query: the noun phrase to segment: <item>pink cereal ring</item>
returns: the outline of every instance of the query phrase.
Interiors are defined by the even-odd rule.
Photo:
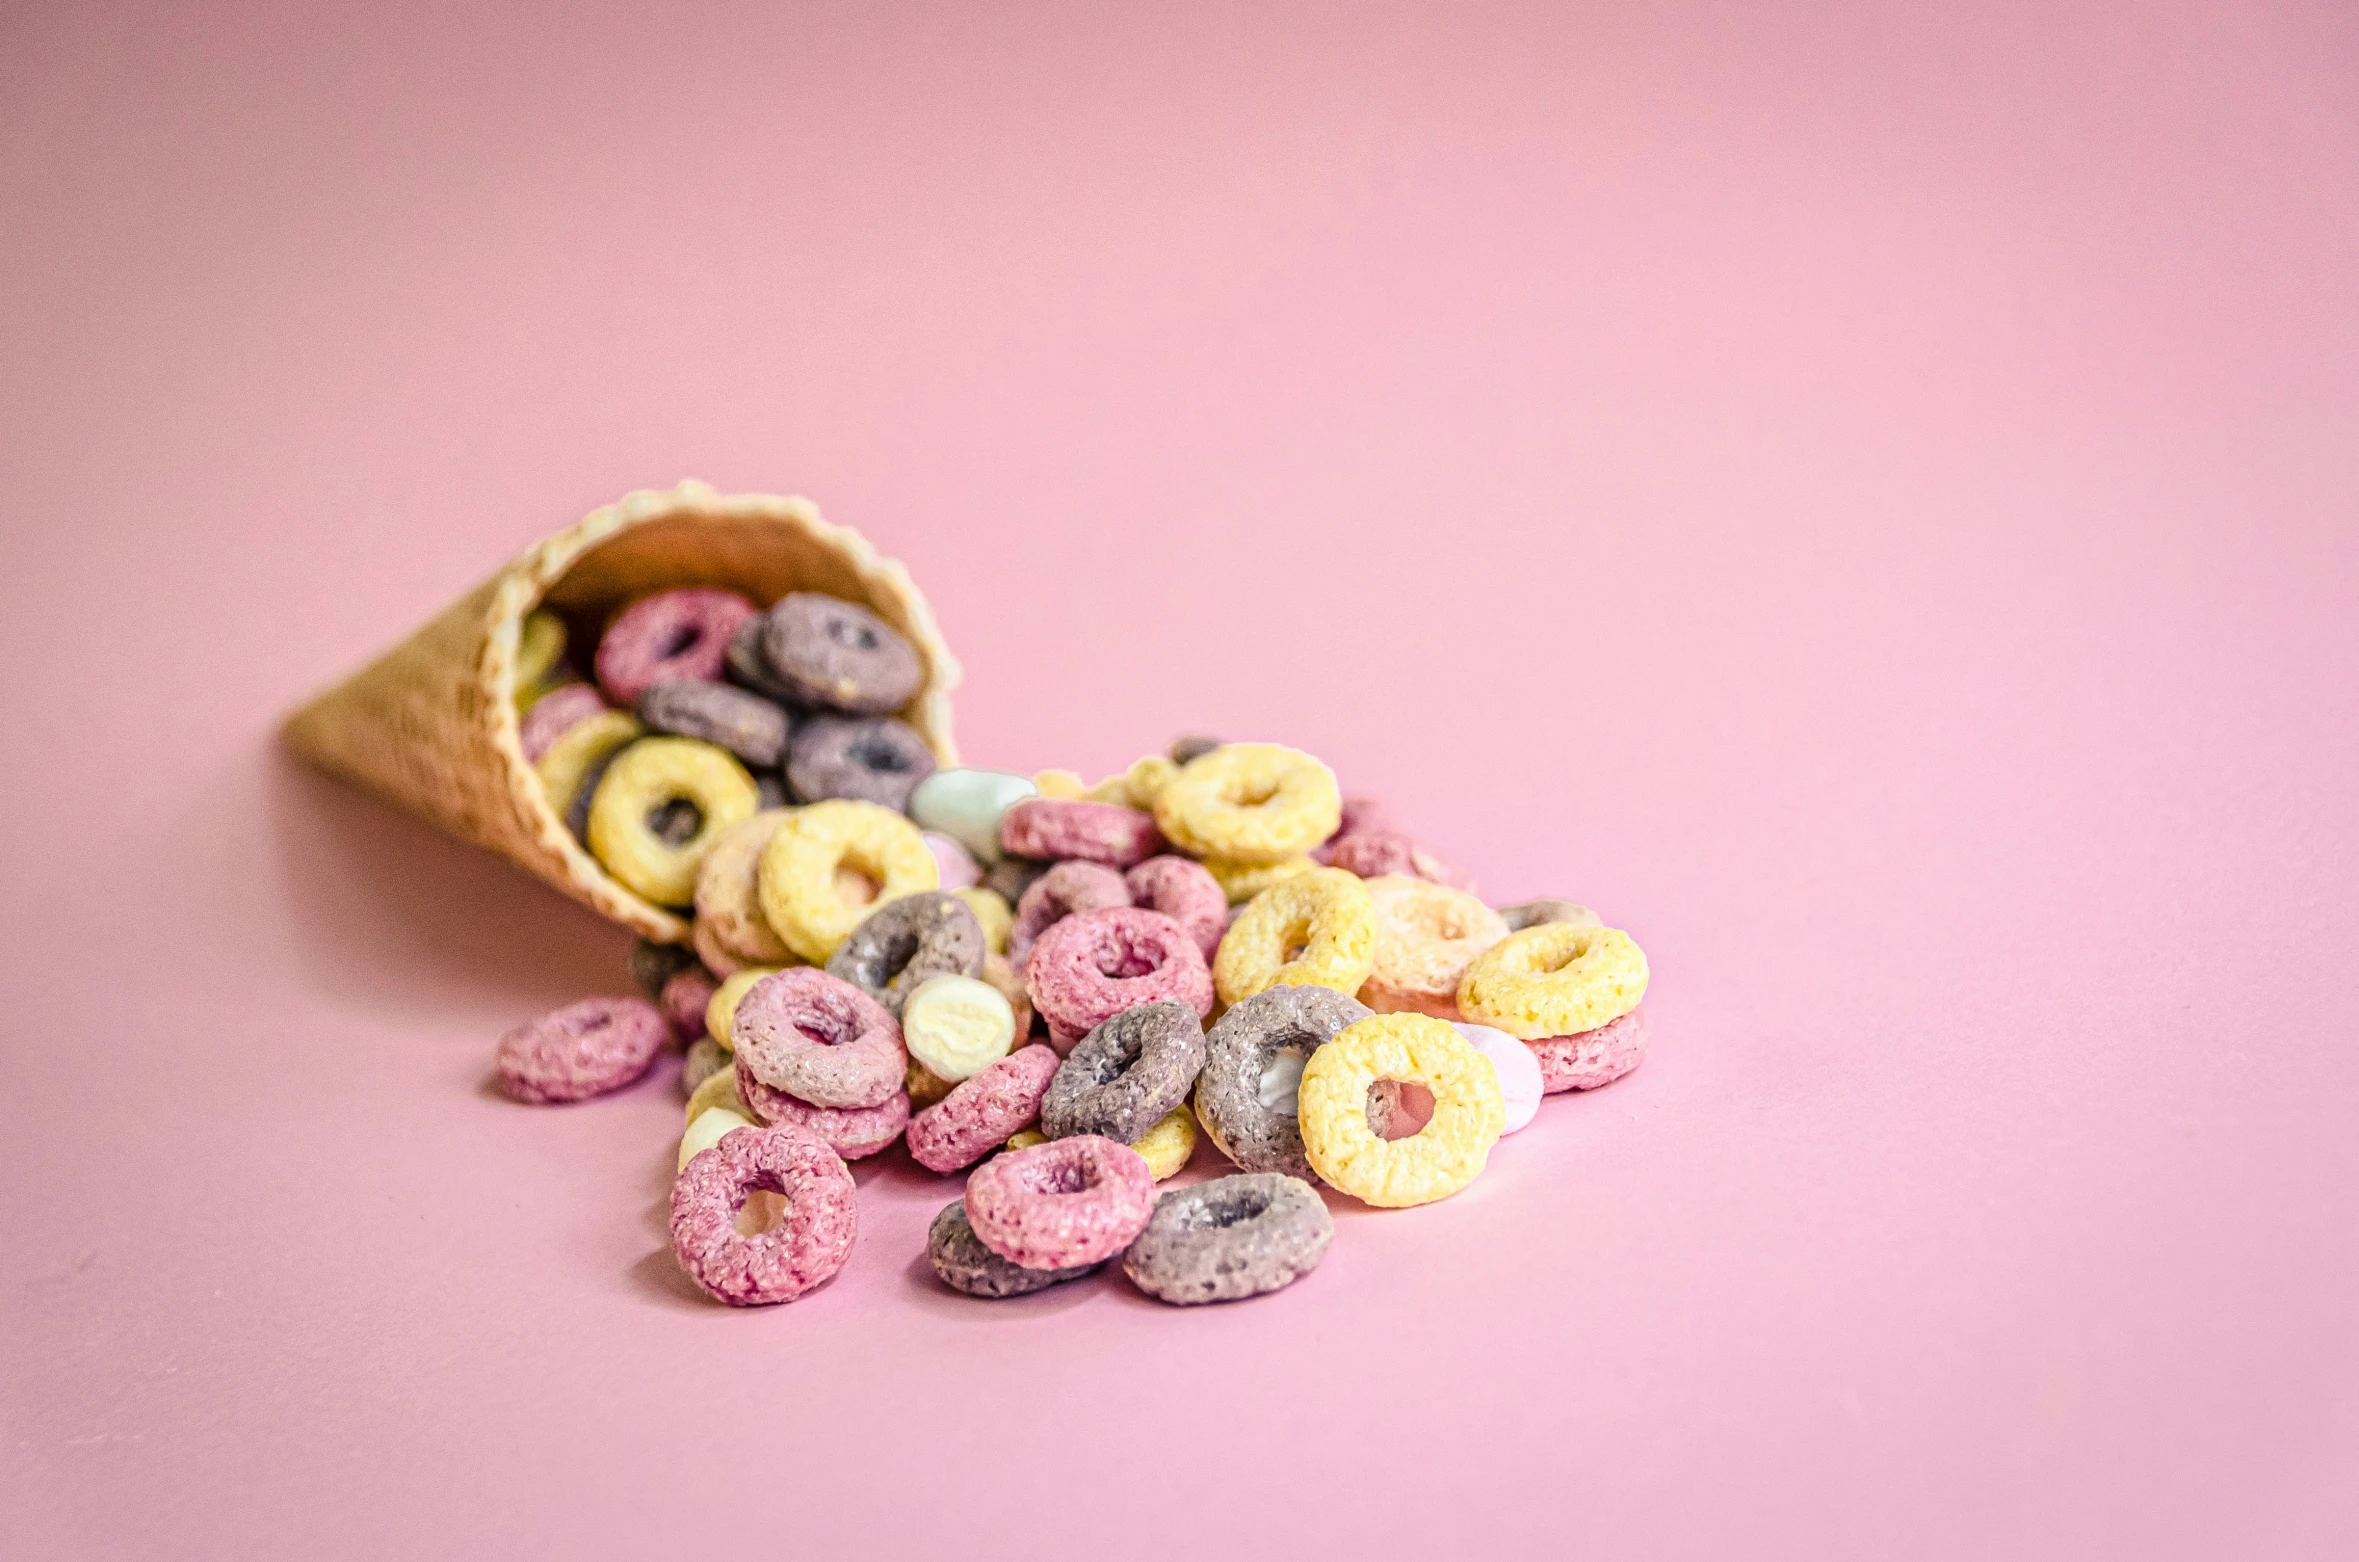
[[[1229,907],[1225,891],[1208,869],[1190,859],[1172,854],[1150,858],[1130,869],[1123,879],[1133,904],[1169,915],[1194,938],[1201,952],[1209,962],[1227,926]]]
[[[1008,942],[1008,957],[1013,967],[1020,972],[1032,947],[1046,929],[1073,913],[1133,904],[1123,875],[1099,863],[1075,860],[1057,863],[1025,889],[1018,900]]]
[[[707,1010],[718,986],[708,971],[700,965],[692,963],[669,977],[661,988],[658,1001],[675,1034],[685,1043],[707,1034]]]
[[[816,967],[794,967],[760,979],[741,998],[730,1023],[736,1054],[761,1082],[823,1108],[883,1106],[904,1084],[907,1060],[899,1028],[891,1014],[858,988]]]
[[[1528,1042],[1539,1063],[1546,1093],[1593,1089],[1608,1084],[1632,1072],[1643,1060],[1649,1040],[1649,1027],[1642,1007],[1630,1011],[1604,1025],[1585,1032]]]
[[[1021,857],[1057,860],[1080,859],[1125,869],[1167,848],[1151,814],[1117,805],[1079,800],[1032,797],[1016,802],[1001,818],[1000,839],[1003,850]]]
[[[978,1238],[998,1255],[1026,1268],[1061,1269],[1097,1263],[1122,1252],[1149,1222],[1157,1197],[1151,1170],[1137,1150],[1097,1135],[1076,1135],[999,1156],[970,1174],[965,1195],[969,1219]]]
[[[904,1090],[877,1107],[829,1108],[814,1106],[762,1082],[740,1057],[736,1065],[736,1083],[740,1098],[751,1115],[762,1123],[796,1128],[827,1144],[847,1161],[875,1154],[889,1147],[902,1133],[910,1121],[910,1103]]]
[[[551,690],[533,703],[520,722],[519,739],[525,760],[536,763],[563,733],[581,721],[610,708],[594,686],[584,683],[573,683]]]
[[[632,709],[647,689],[660,682],[719,680],[722,674],[730,641],[741,625],[757,612],[753,604],[738,593],[712,588],[690,587],[656,593],[631,603],[609,625],[600,640],[595,657],[596,680],[615,704]]]
[[[849,1255],[857,1230],[856,1184],[842,1159],[824,1143],[792,1127],[738,1128],[693,1158],[673,1183],[670,1228],[677,1261],[694,1282],[715,1298],[736,1307],[792,1301],[836,1275]],[[775,1224],[750,1236],[739,1231],[739,1212],[758,1194],[775,1194],[781,1205]]]
[[[1052,1039],[1065,1038],[1064,1052],[1095,1026],[1130,1008],[1162,1000],[1189,1004],[1201,1018],[1212,1006],[1215,992],[1208,967],[1195,939],[1168,914],[1136,907],[1114,907],[1074,914],[1051,926],[1034,946],[1025,969],[1026,988],[1034,1006],[1050,1026]]]
[[[1001,1059],[956,1085],[946,1097],[911,1120],[906,1133],[910,1152],[919,1163],[936,1172],[950,1173],[971,1165],[1036,1119],[1042,1101],[1061,1060],[1050,1047],[1033,1043]]]
[[[1332,865],[1332,853],[1337,846],[1352,836],[1379,831],[1396,831],[1398,827],[1389,810],[1380,800],[1366,796],[1342,797],[1340,804],[1340,821],[1334,834],[1310,854],[1322,865]]]
[[[1343,837],[1330,845],[1328,863],[1365,879],[1401,874],[1456,888],[1469,889],[1472,882],[1403,833],[1391,830],[1374,830]]]
[[[642,998],[594,998],[579,1001],[509,1031],[499,1042],[495,1064],[506,1092],[516,1100],[538,1104],[572,1102],[600,1095],[629,1084],[641,1077],[670,1037],[662,1011]]]

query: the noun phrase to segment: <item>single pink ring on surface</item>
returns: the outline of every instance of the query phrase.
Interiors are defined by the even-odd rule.
[[[1030,884],[1018,899],[1008,941],[1008,959],[1020,974],[1032,947],[1049,927],[1077,912],[1131,905],[1132,898],[1123,875],[1101,864],[1076,860],[1057,863]]]
[[[684,1272],[707,1293],[732,1306],[790,1302],[833,1277],[845,1263],[857,1233],[856,1184],[842,1159],[824,1143],[792,1127],[738,1128],[690,1160],[674,1182],[671,1204],[671,1231],[675,1255]],[[773,1195],[775,1220],[764,1229],[742,1231],[741,1213],[760,1195]]]
[[[535,701],[520,720],[519,739],[524,757],[529,762],[537,762],[563,733],[581,721],[610,708],[593,685],[575,682],[550,691]]]
[[[1210,961],[1227,926],[1229,909],[1226,893],[1210,871],[1191,859],[1172,854],[1149,858],[1128,871],[1123,878],[1132,903],[1170,916],[1195,939],[1201,953]]]
[[[1031,797],[1018,801],[1001,817],[1000,839],[1003,850],[1020,857],[1050,860],[1080,859],[1125,869],[1167,848],[1151,814],[1117,805],[1080,800]]]
[[[1527,1044],[1538,1060],[1546,1093],[1594,1089],[1627,1075],[1643,1061],[1649,1039],[1649,1026],[1642,1006],[1586,1032],[1531,1041]]]
[[[662,1011],[642,998],[592,998],[577,1002],[508,1031],[499,1042],[495,1063],[505,1091],[516,1100],[537,1104],[564,1103],[587,1099],[630,1084],[644,1074],[669,1037]]]
[[[1057,1269],[1097,1263],[1122,1252],[1150,1220],[1156,1201],[1155,1183],[1146,1161],[1133,1149],[1101,1136],[1081,1134],[1002,1155],[978,1168],[968,1179],[965,1200],[970,1223],[984,1245],[1015,1264],[1032,1269]]]
[[[707,1010],[719,985],[707,970],[699,964],[692,963],[668,977],[660,991],[659,1003],[676,1036],[685,1044],[707,1034]]]
[[[912,1157],[932,1171],[951,1173],[974,1163],[1034,1121],[1061,1059],[1050,1047],[1032,1043],[995,1062],[955,1086],[945,1098],[916,1115],[908,1124],[907,1139]]]
[[[882,1105],[857,1108],[818,1107],[760,1081],[741,1056],[735,1064],[738,1095],[752,1117],[765,1124],[796,1128],[822,1141],[846,1160],[863,1158],[888,1148],[903,1132],[910,1122],[910,1104],[906,1091],[898,1092]]]
[[[632,709],[651,686],[663,682],[720,680],[731,640],[741,625],[757,612],[753,604],[738,593],[712,588],[690,587],[656,593],[633,602],[614,619],[600,639],[595,658],[596,680],[612,702]]]
[[[903,1088],[908,1063],[898,1023],[884,1008],[857,987],[815,967],[794,967],[762,978],[746,992],[730,1019],[734,1051],[759,1081],[818,1107],[880,1107]]]
[[[1200,1018],[1209,1012],[1214,998],[1213,978],[1195,939],[1169,915],[1137,907],[1114,907],[1074,914],[1050,927],[1034,946],[1024,971],[1028,995],[1055,1037],[1071,1038],[1062,1052],[1108,1018],[1142,1004],[1169,1000],[1190,1005]]]

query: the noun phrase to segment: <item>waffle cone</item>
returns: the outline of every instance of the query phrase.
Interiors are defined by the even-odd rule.
[[[764,607],[793,589],[819,591],[865,605],[911,640],[927,669],[924,684],[900,716],[922,735],[944,765],[955,763],[949,692],[961,676],[924,599],[899,561],[881,558],[859,533],[825,522],[808,499],[719,493],[691,481],[669,492],[639,491],[536,544],[383,656],[288,717],[284,739],[302,757],[508,859],[585,905],[649,938],[675,943],[688,937],[688,923],[611,879],[552,810],[520,745],[514,674],[521,623],[541,605],[593,629],[627,601],[655,590],[693,584],[736,589]]]

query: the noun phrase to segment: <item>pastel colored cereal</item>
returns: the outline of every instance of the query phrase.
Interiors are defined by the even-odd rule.
[[[733,1019],[739,1004],[759,981],[787,967],[781,966],[747,966],[729,976],[713,989],[704,1014],[704,1032],[725,1048],[734,1048]]]
[[[787,750],[784,774],[794,795],[806,803],[838,798],[864,801],[897,811],[904,809],[917,785],[934,770],[936,762],[931,749],[913,728],[895,718],[824,715],[809,719],[796,730]]]
[[[1168,751],[1169,758],[1178,766],[1184,766],[1193,760],[1222,746],[1219,740],[1208,735],[1182,735],[1173,741]]]
[[[1479,1174],[1504,1127],[1504,1101],[1497,1070],[1447,1023],[1419,1014],[1386,1014],[1358,1021],[1313,1053],[1304,1068],[1298,1100],[1304,1149],[1318,1175],[1336,1188],[1378,1207],[1404,1207],[1436,1201],[1460,1191]],[[1433,1117],[1416,1136],[1388,1141],[1374,1131],[1367,1112],[1370,1086],[1387,1079],[1422,1084],[1434,1098]]]
[[[934,976],[909,993],[901,1014],[904,1042],[912,1058],[940,1079],[956,1083],[972,1076],[1009,1053],[1016,1039],[1014,1010],[1005,997],[989,984],[969,975]]]
[[[1458,1001],[1465,1019],[1493,1026],[1528,1041],[1592,1031],[1637,1007],[1647,987],[1648,969],[1644,954],[1625,932],[1566,923],[1542,923],[1511,934],[1470,964],[1459,986]]]
[[[1214,985],[1194,940],[1171,917],[1135,907],[1111,907],[1075,914],[1052,926],[1036,943],[1023,971],[1033,1005],[1051,1026],[1052,1042],[1063,1053],[1103,1021],[1140,1004],[1169,1000],[1184,1004],[1200,1017],[1210,1011]]]
[[[739,1307],[792,1301],[836,1275],[848,1257],[857,1232],[856,1185],[842,1159],[822,1142],[794,1128],[737,1129],[691,1159],[673,1183],[670,1224],[675,1256],[688,1277],[716,1299]],[[774,1219],[747,1234],[740,1219],[761,1194],[775,1196]]]
[[[683,1170],[696,1154],[714,1146],[729,1132],[737,1128],[760,1126],[748,1117],[726,1108],[711,1108],[700,1114],[685,1130],[676,1157],[675,1171]]]
[[[1473,895],[1418,878],[1392,874],[1365,880],[1375,914],[1376,936],[1371,970],[1358,995],[1374,1012],[1421,1012],[1448,1021],[1458,1020],[1457,987],[1471,961],[1507,936],[1508,930],[1499,916]]]
[[[936,861],[939,882],[943,889],[954,892],[979,885],[982,873],[981,866],[967,849],[955,839],[933,832],[922,832],[921,838]]]
[[[964,1201],[975,1233],[988,1249],[1026,1268],[1055,1269],[1098,1263],[1123,1251],[1149,1221],[1155,1202],[1154,1181],[1144,1159],[1126,1145],[1099,1136],[1076,1136],[997,1156],[970,1175]]]
[[[793,957],[762,913],[757,884],[760,861],[771,837],[790,814],[785,808],[763,809],[716,834],[699,867],[693,898],[697,924],[714,946],[738,963],[784,965]]]
[[[593,998],[576,1002],[505,1033],[498,1046],[495,1065],[505,1091],[516,1100],[539,1104],[576,1102],[628,1085],[642,1076],[669,1038],[669,1029],[658,1006],[640,998]]]
[[[732,636],[755,611],[752,603],[734,592],[703,587],[688,587],[657,593],[630,604],[609,624],[599,642],[595,660],[597,681],[610,699],[619,706],[633,707],[647,690],[658,682],[719,679]]]
[[[988,951],[980,925],[962,900],[938,891],[927,891],[883,903],[862,920],[831,957],[826,970],[863,991],[897,1016],[907,995],[924,982],[941,975],[979,975]]]
[[[795,955],[822,965],[874,905],[938,887],[938,869],[911,821],[873,803],[835,799],[795,810],[775,832],[763,852],[757,874],[757,894],[764,918]],[[878,884],[875,900],[867,905],[850,904],[835,890],[838,871],[847,868]]]
[[[1276,1172],[1227,1176],[1162,1194],[1148,1222],[1123,1254],[1123,1273],[1143,1292],[1167,1303],[1187,1305],[1236,1300],[1281,1289],[1316,1268],[1332,1241],[1334,1224],[1323,1200],[1308,1182]]]
[[[909,1098],[913,1112],[921,1110],[945,1098],[954,1087],[956,1082],[944,1079],[934,1073],[913,1056],[906,1071],[904,1089]]]
[[[910,1120],[910,1103],[906,1093],[898,1090],[881,1103],[859,1107],[821,1107],[762,1082],[740,1057],[734,1068],[737,1093],[747,1115],[763,1123],[788,1126],[813,1135],[849,1161],[886,1150],[902,1134]]]
[[[1544,1044],[1528,1044],[1493,1027],[1457,1021],[1453,1027],[1468,1044],[1493,1063],[1501,1086],[1504,1114],[1502,1134],[1514,1134],[1535,1120],[1542,1097],[1549,1090],[1538,1048]]]
[[[1215,857],[1204,858],[1201,864],[1221,887],[1232,907],[1245,904],[1276,885],[1318,867],[1319,863],[1309,856],[1298,856],[1275,863],[1241,863]]]
[[[826,706],[851,714],[880,714],[901,708],[917,691],[924,679],[924,666],[911,643],[877,615],[853,603],[814,593],[792,593],[779,600],[766,615],[760,646],[768,671],[803,703]]]
[[[1363,881],[1341,869],[1315,868],[1283,881],[1255,898],[1224,934],[1213,963],[1214,982],[1223,1003],[1236,1004],[1274,985],[1318,985],[1351,995],[1360,989],[1372,969],[1376,935],[1374,903]]]
[[[701,860],[721,833],[757,812],[758,798],[751,778],[731,755],[713,745],[681,738],[653,738],[634,744],[615,759],[598,785],[589,815],[588,845],[601,864],[622,883],[658,905],[681,906],[692,904]],[[660,830],[654,815],[682,803],[695,815],[692,831],[676,841]]]
[[[546,683],[558,672],[564,659],[568,638],[564,621],[551,611],[540,609],[527,614],[520,625],[513,672],[514,685],[520,695]]]
[[[1079,859],[1126,869],[1164,849],[1153,815],[1128,807],[1080,800],[1038,797],[1021,800],[1008,809],[1000,823],[1000,845],[1005,853],[1040,859]]]
[[[739,1002],[730,1024],[733,1049],[758,1080],[819,1107],[865,1107],[881,1105],[901,1090],[907,1062],[897,1023],[891,1014],[858,988],[812,966],[773,973],[756,982]]]
[[[1195,1094],[1196,1115],[1217,1148],[1242,1170],[1283,1172],[1299,1178],[1314,1175],[1299,1132],[1297,1098],[1301,1068],[1310,1055],[1339,1032],[1369,1016],[1370,1010],[1350,996],[1319,986],[1275,986],[1230,1008],[1207,1034],[1205,1062]]]
[[[987,868],[981,885],[1000,895],[1013,907],[1020,904],[1022,896],[1037,879],[1045,874],[1052,864],[1028,858],[1002,856]]]
[[[1370,831],[1342,838],[1330,847],[1327,861],[1333,866],[1369,879],[1384,876],[1407,876],[1454,887],[1471,888],[1464,876],[1405,834],[1393,831]]]
[[[680,1080],[683,1096],[692,1096],[713,1074],[732,1068],[732,1055],[719,1041],[708,1035],[698,1037],[688,1045],[683,1060]]]
[[[1037,786],[1025,777],[993,771],[962,768],[936,771],[919,781],[907,803],[909,814],[923,829],[937,832],[960,842],[983,863],[995,862],[1000,857],[999,833],[1001,821],[1008,809],[1023,799],[1037,795]]]
[[[1593,1089],[1612,1082],[1634,1070],[1643,1060],[1649,1040],[1649,1027],[1643,1008],[1634,1008],[1601,1026],[1585,1032],[1534,1040],[1528,1043],[1547,1093]]]
[[[1553,923],[1590,927],[1603,926],[1601,917],[1588,907],[1568,900],[1553,898],[1541,898],[1496,909],[1511,931],[1520,931],[1528,927]]]
[[[1131,903],[1169,915],[1192,935],[1207,960],[1211,959],[1227,926],[1229,901],[1220,883],[1200,864],[1176,855],[1155,856],[1131,868],[1122,878]]]
[[[1198,1138],[1197,1124],[1188,1107],[1184,1104],[1174,1107],[1130,1144],[1146,1162],[1153,1180],[1161,1183],[1187,1166]],[[1011,1148],[1021,1148],[1011,1140]]]
[[[974,914],[984,933],[988,950],[995,955],[1006,955],[1013,926],[1013,911],[1009,902],[995,891],[979,885],[950,889]]]
[[[707,1033],[709,1005],[718,985],[702,966],[691,964],[676,972],[664,982],[658,1001],[675,1036],[685,1043]]]
[[[1185,1003],[1156,1002],[1127,1009],[1098,1025],[1064,1058],[1040,1107],[1041,1129],[1051,1140],[1093,1133],[1132,1145],[1185,1100],[1204,1063],[1205,1041],[1198,1013]]]
[[[723,1065],[700,1082],[688,1095],[685,1108],[684,1122],[692,1122],[707,1110],[725,1109],[750,1118],[755,1116],[743,1098],[737,1086],[737,1071],[732,1060],[725,1060]]]
[[[1056,863],[1026,888],[1016,906],[1006,948],[1011,962],[1021,971],[1033,946],[1045,931],[1071,914],[1131,904],[1131,896],[1123,876],[1110,867],[1085,860]]]
[[[645,728],[629,711],[609,710],[576,721],[555,738],[535,763],[535,771],[550,809],[563,819],[571,815],[577,797],[585,793],[584,781],[622,748],[643,736]]]
[[[1052,1269],[1027,1268],[1013,1263],[988,1249],[975,1234],[962,1199],[949,1204],[937,1215],[928,1232],[928,1261],[939,1279],[954,1291],[987,1299],[999,1299],[1028,1294],[1090,1275],[1099,1266],[1095,1263]]]
[[[1074,771],[1059,769],[1047,769],[1036,772],[1032,779],[1039,796],[1060,800],[1084,799],[1089,789],[1088,784]]]
[[[786,711],[773,701],[723,683],[704,681],[675,681],[653,684],[641,695],[636,708],[641,721],[654,732],[702,740],[727,750],[756,769],[777,767],[787,750],[790,722]]]
[[[585,683],[574,683],[551,690],[534,702],[519,722],[519,742],[526,761],[537,764],[561,736],[578,724],[610,709],[595,687]]]
[[[1024,1047],[955,1086],[943,1100],[912,1118],[906,1133],[912,1158],[933,1171],[947,1173],[972,1165],[1037,1118],[1040,1105],[1060,1061],[1053,1049],[1038,1044]]]
[[[801,697],[771,671],[762,649],[763,632],[766,626],[766,615],[758,614],[744,621],[732,636],[725,657],[725,674],[737,685],[789,708],[801,705]]]
[[[635,984],[651,999],[657,999],[671,977],[695,964],[695,959],[691,952],[676,944],[668,944],[642,938],[634,941],[630,957],[630,969]]]
[[[1340,820],[1340,794],[1333,771],[1310,755],[1274,744],[1234,744],[1216,748],[1190,761],[1159,791],[1153,817],[1168,840],[1191,854],[1236,862],[1274,864],[1305,854],[1333,834]]]

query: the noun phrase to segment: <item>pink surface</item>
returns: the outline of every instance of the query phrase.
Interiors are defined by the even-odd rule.
[[[1104,7],[654,11],[15,5],[0,16],[0,690],[9,716],[0,1239],[0,1553],[12,1557],[959,1555],[1117,1546],[1129,1558],[1274,1554],[2313,1558],[2354,1555],[2359,1434],[2359,997],[2359,34],[2344,6],[2077,7],[1448,10]],[[494,1040],[523,1016],[623,981],[624,937],[503,867],[277,757],[274,718],[541,535],[628,488],[682,477],[807,493],[913,565],[969,669],[959,728],[976,761],[1103,773],[1187,729],[1287,739],[1324,755],[1501,900],[1560,893],[1606,909],[1653,957],[1656,1053],[1629,1081],[1547,1106],[1463,1198],[1403,1214],[1344,1210],[1325,1266],[1277,1298],[1182,1314],[1101,1279],[1001,1306],[946,1295],[926,1277],[925,1226],[956,1189],[892,1154],[861,1165],[861,1241],[835,1284],[786,1310],[738,1315],[695,1299],[661,1236],[678,1103],[667,1080],[570,1110],[514,1106],[486,1082]]]

